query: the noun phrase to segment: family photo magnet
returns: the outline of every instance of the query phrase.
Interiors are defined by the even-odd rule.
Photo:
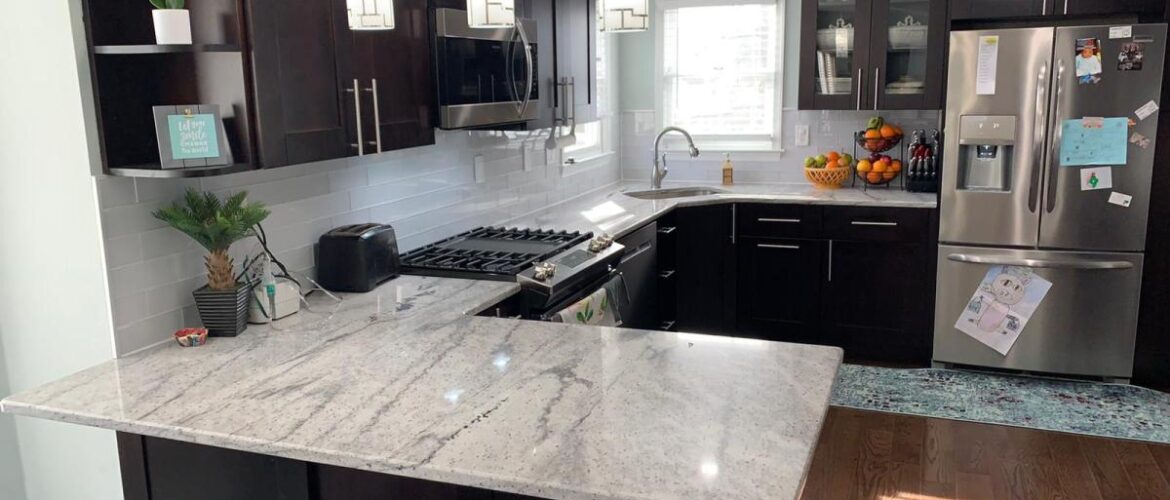
[[[1080,84],[1096,84],[1101,80],[1102,67],[1100,51],[1101,44],[1097,38],[1083,38],[1076,40],[1075,47],[1076,51],[1075,74]]]
[[[1143,45],[1135,42],[1127,42],[1122,45],[1118,58],[1118,70],[1123,71],[1141,71],[1143,66],[1144,52]]]

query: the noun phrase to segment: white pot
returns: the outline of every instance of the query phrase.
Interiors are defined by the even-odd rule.
[[[156,43],[161,45],[178,44],[192,44],[191,28],[189,11],[185,9],[156,9],[152,11],[156,37]]]

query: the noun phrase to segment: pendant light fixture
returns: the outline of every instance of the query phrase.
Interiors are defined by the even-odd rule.
[[[600,31],[613,33],[646,31],[649,27],[649,13],[648,0],[600,0],[602,4],[601,13]]]
[[[467,0],[468,26],[472,28],[507,28],[515,26],[514,0]]]
[[[391,30],[395,28],[395,21],[393,0],[347,0],[348,22],[350,30]]]

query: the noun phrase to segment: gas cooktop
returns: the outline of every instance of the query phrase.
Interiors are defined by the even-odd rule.
[[[407,253],[401,257],[401,270],[403,274],[506,281],[514,281],[520,272],[531,267],[534,263],[547,260],[591,238],[593,233],[494,227],[481,227],[423,247]]]

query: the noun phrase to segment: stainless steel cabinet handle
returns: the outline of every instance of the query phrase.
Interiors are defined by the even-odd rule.
[[[1046,83],[1048,67],[1047,62],[1043,62],[1037,74],[1036,91],[1036,107],[1033,126],[1033,135],[1034,161],[1029,181],[1028,196],[1028,207],[1030,212],[1036,213],[1038,205],[1040,177],[1044,160],[1044,140],[1047,134],[1047,123],[1046,110],[1047,106],[1046,91],[1047,87]]]
[[[1053,127],[1053,135],[1047,157],[1047,163],[1045,167],[1048,171],[1048,178],[1046,182],[1046,212],[1051,213],[1055,207],[1057,186],[1056,185],[1056,177],[1060,168],[1053,165],[1055,159],[1059,157],[1059,150],[1062,140],[1062,127]],[[1063,59],[1057,59],[1057,65],[1055,77],[1055,103],[1053,113],[1054,119],[1061,119],[1060,109],[1063,91],[1061,87],[1065,70]]]
[[[659,273],[659,277],[663,279],[668,279],[672,277],[676,272],[675,270],[667,270]]]
[[[858,72],[857,95],[857,100],[856,109],[861,111],[861,103],[863,91],[863,69],[859,67]]]
[[[758,222],[781,223],[800,223],[802,219],[794,218],[758,218]]]
[[[353,79],[353,88],[347,88],[345,91],[353,94],[355,110],[355,122],[357,139],[356,143],[351,143],[350,146],[356,148],[359,156],[364,156],[364,141],[362,127],[361,110],[360,87],[358,79]]]
[[[946,257],[951,261],[976,264],[1005,265],[1039,268],[1068,269],[1094,270],[1129,269],[1134,267],[1133,263],[1126,261],[1063,260],[1039,259],[1022,258],[1006,255],[983,255],[961,254],[950,254]]]
[[[875,73],[874,88],[874,95],[873,110],[877,110],[878,108],[879,91],[880,85],[880,68],[876,67],[874,69]]]
[[[827,277],[827,281],[830,282],[832,281],[833,271],[833,240],[828,240],[828,256]]]
[[[657,233],[660,234],[670,234],[674,232],[677,228],[676,227],[664,226],[665,227],[660,227],[657,229]]]
[[[736,243],[736,209],[737,207],[734,203],[731,207],[731,233],[730,238],[733,245]]]
[[[377,79],[371,79],[371,87],[364,89],[366,91],[372,94],[372,99],[374,114],[375,136],[375,141],[370,143],[376,147],[375,152],[379,153],[383,152],[380,126],[379,94],[378,89]]]
[[[1064,3],[1063,14],[1068,14],[1068,4],[1069,4],[1068,0],[1064,0]]]
[[[873,226],[890,227],[894,227],[899,224],[896,222],[885,222],[863,221],[851,221],[851,224],[857,226]]]
[[[774,244],[767,244],[761,243],[756,245],[759,248],[776,249],[795,250],[799,250],[801,247],[798,245]]]

